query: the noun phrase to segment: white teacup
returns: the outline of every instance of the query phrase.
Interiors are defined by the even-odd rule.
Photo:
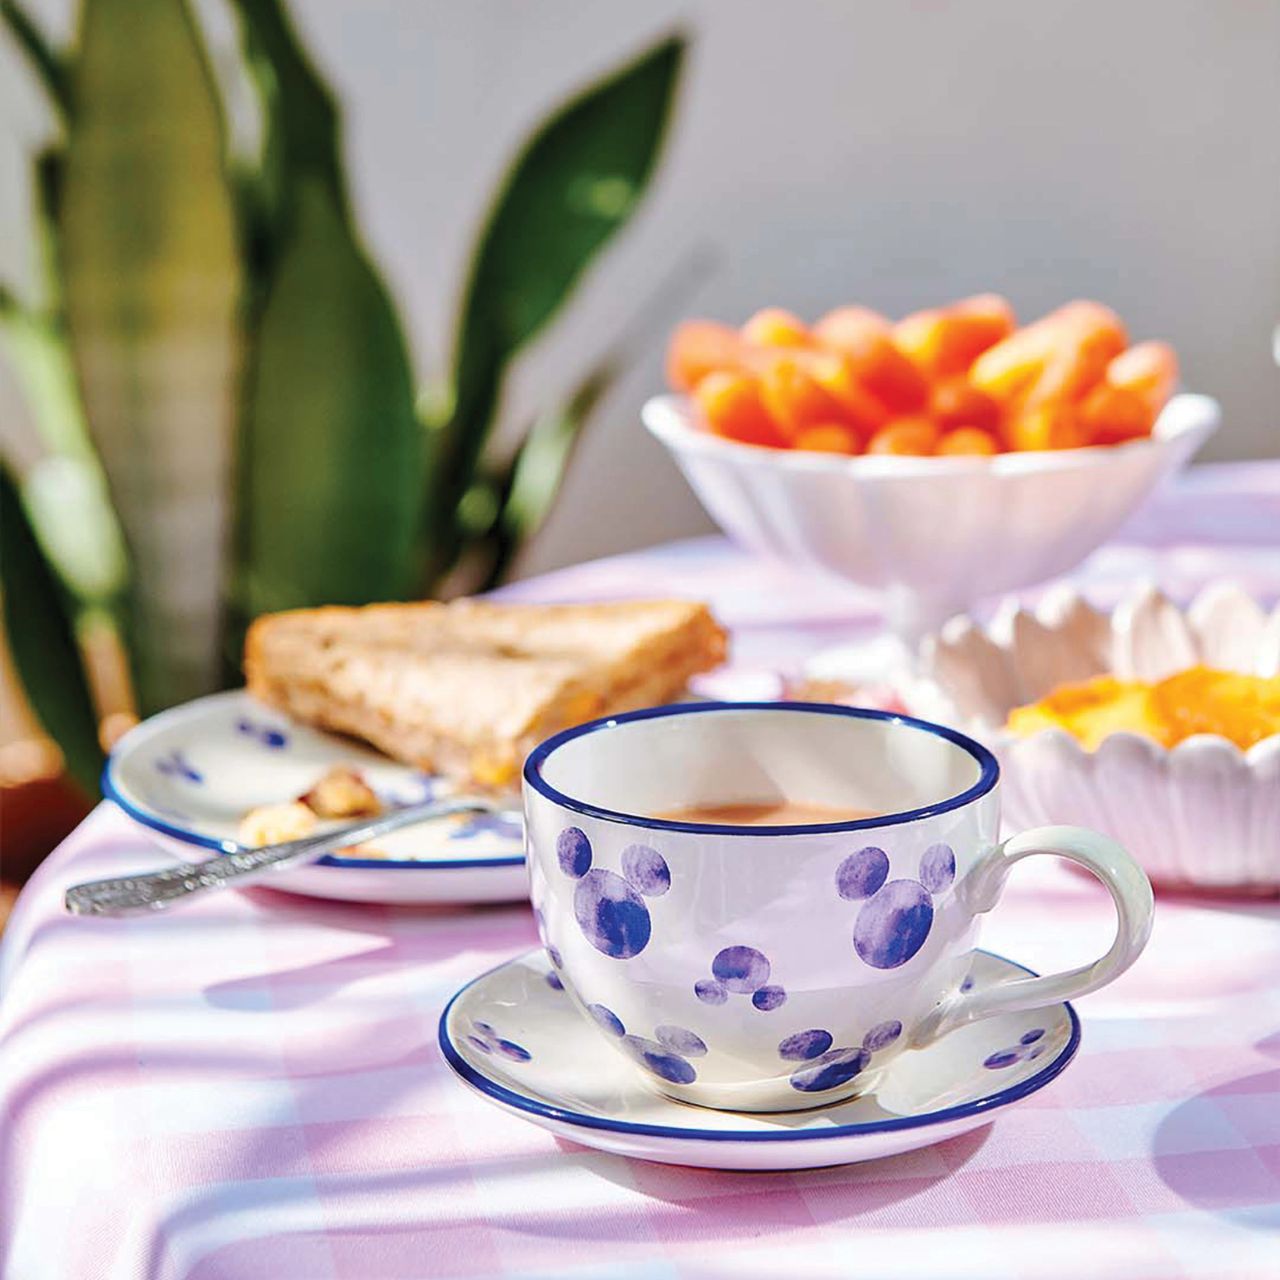
[[[536,748],[525,765],[524,792],[532,898],[544,942],[565,986],[601,1031],[663,1093],[697,1105],[734,1110],[785,1111],[838,1101],[864,1090],[895,1056],[990,1014],[1044,1006],[1094,991],[1122,973],[1140,953],[1151,930],[1153,899],[1146,875],[1121,847],[1097,833],[1066,826],[1040,828],[999,844],[998,764],[987,749],[952,729],[887,713],[827,705],[702,703],[640,711],[567,730]],[[1107,955],[1084,968],[973,991],[963,990],[981,915],[995,905],[1012,864],[1037,852],[1064,857],[1086,868],[1108,885],[1120,919],[1116,940]],[[706,825],[648,816],[695,808],[783,801],[876,814],[857,821],[786,827]]]

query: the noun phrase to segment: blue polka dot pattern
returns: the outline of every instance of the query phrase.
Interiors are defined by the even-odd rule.
[[[598,868],[587,871],[580,879],[574,894],[574,915],[583,934],[596,949],[614,958],[627,959],[639,954],[648,944],[651,933],[651,922],[648,910],[639,895],[619,876],[612,872]]]
[[[702,1038],[689,1029],[672,1025],[662,1025],[655,1029],[655,1041],[628,1032],[622,1022],[608,1007],[598,1003],[587,1005],[588,1010],[599,1025],[611,1034],[619,1038],[623,1046],[640,1065],[658,1077],[671,1083],[688,1084],[696,1080],[696,1071],[687,1058],[704,1056],[708,1050]]]
[[[956,869],[954,850],[946,843],[937,843],[926,849],[920,860],[919,880],[888,880],[889,860],[884,850],[872,845],[847,856],[837,867],[835,879],[838,895],[848,900],[863,900],[853,928],[854,951],[865,964],[878,969],[894,969],[910,961],[923,947],[934,924],[934,895],[943,893],[954,884]]]
[[[671,882],[670,870],[664,858],[653,847],[637,844],[632,844],[623,849],[621,856],[621,867],[624,878],[645,897],[655,897],[663,895],[669,890]]]
[[[781,985],[767,983],[771,973],[771,965],[764,953],[750,946],[738,945],[724,948],[716,954],[711,963],[712,977],[700,979],[694,984],[694,993],[705,1004],[723,1005],[731,994],[750,995],[753,1006],[764,1013],[778,1008],[786,1001],[787,993]]]
[[[1012,1050],[1002,1050],[988,1056],[984,1061],[983,1066],[989,1069],[1000,1069],[1010,1066],[1020,1060],[1017,1052]]]
[[[954,853],[951,847],[944,843],[937,843],[926,850],[921,859],[919,875],[920,881],[930,893],[940,893],[946,890],[954,881],[956,866]]]
[[[702,979],[696,982],[694,988],[695,994],[701,1002],[711,1005],[722,1005],[728,1000],[728,993],[724,985],[718,981],[713,979]]]
[[[673,1083],[688,1084],[696,1080],[696,1072],[690,1063],[678,1054],[666,1050],[662,1045],[638,1036],[629,1035],[623,1038],[623,1043],[643,1066],[660,1078]]]
[[[625,1027],[621,1020],[612,1011],[602,1004],[594,1003],[587,1006],[587,1010],[595,1020],[603,1029],[612,1034],[620,1037],[625,1034]]]
[[[877,969],[891,969],[903,965],[919,952],[930,932],[934,915],[931,895],[920,883],[908,880],[896,880],[888,883],[862,907],[855,923],[853,938],[856,952],[865,963]]]
[[[793,1061],[803,1061],[816,1058],[831,1048],[833,1037],[829,1031],[819,1028],[815,1028],[795,1033],[779,1042],[778,1051],[781,1058]]]
[[[529,1062],[532,1056],[527,1049],[513,1041],[499,1036],[488,1022],[477,1021],[472,1023],[472,1032],[464,1038],[473,1047],[486,1054],[499,1054],[515,1062]]]
[[[884,883],[889,873],[889,859],[883,849],[873,846],[868,846],[846,857],[836,870],[836,885],[839,896],[847,900],[857,900],[867,898],[876,893]]]
[[[571,878],[578,879],[585,875],[592,863],[592,849],[589,839],[583,831],[575,826],[562,831],[558,837],[556,846],[558,862],[562,871]]]
[[[707,1045],[697,1034],[688,1029],[672,1025],[660,1025],[655,1030],[655,1038],[665,1048],[686,1057],[701,1057],[707,1053]]]
[[[560,991],[564,990],[563,982],[558,973],[553,970],[546,973],[545,978],[548,986],[555,990]]]
[[[570,827],[561,831],[557,839],[557,859],[562,871],[578,883],[574,893],[574,912],[579,928],[593,947],[612,958],[629,959],[639,954],[648,945],[652,930],[650,913],[641,896],[660,897],[670,889],[671,875],[665,859],[652,847],[636,844],[627,846],[621,854],[622,876],[605,869],[592,867],[593,852],[589,839],[580,828]]]
[[[769,985],[759,989],[752,994],[752,1003],[755,1008],[766,1012],[779,1008],[786,1000],[786,992],[781,986]]]
[[[813,1065],[803,1067],[792,1074],[790,1081],[793,1088],[803,1092],[821,1092],[841,1086],[851,1080],[863,1070],[869,1057],[863,1049],[844,1049],[832,1050],[820,1056]]]
[[[895,1042],[900,1036],[903,1030],[902,1023],[897,1020],[890,1020],[881,1023],[869,1030],[864,1037],[862,1047],[870,1053],[876,1052]]]
[[[995,1070],[1009,1067],[1023,1060],[1033,1060],[1042,1055],[1045,1046],[1040,1043],[1045,1034],[1044,1028],[1035,1028],[1023,1034],[1020,1038],[1018,1044],[991,1054],[983,1062],[984,1067]]]
[[[897,1020],[885,1020],[867,1031],[860,1046],[832,1047],[833,1037],[828,1030],[817,1028],[795,1033],[781,1041],[778,1047],[779,1056],[785,1060],[806,1063],[791,1073],[790,1082],[793,1088],[802,1092],[822,1092],[846,1084],[870,1065],[873,1055],[896,1041],[902,1033],[902,1023]]]
[[[766,955],[750,946],[732,946],[723,949],[714,957],[711,968],[713,976],[723,984],[727,991],[734,993],[751,993],[762,987],[770,977],[771,967]]]

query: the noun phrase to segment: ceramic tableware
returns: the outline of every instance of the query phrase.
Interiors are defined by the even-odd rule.
[[[445,798],[453,788],[447,781],[393,761],[356,742],[302,726],[238,690],[206,697],[156,715],[127,734],[115,747],[104,772],[103,788],[154,840],[186,861],[198,848],[219,854],[224,841],[235,839],[240,819],[252,808],[294,799],[334,765],[354,765],[389,809]],[[519,812],[503,813],[461,815],[421,824],[380,838],[348,853],[326,855],[312,864],[278,872],[274,887],[325,898],[396,903],[462,903],[522,900],[528,895]]]
[[[1163,477],[1184,465],[1220,423],[1217,401],[1201,395],[1178,395],[1166,405],[1150,437],[1114,446],[969,457],[846,456],[756,447],[713,435],[698,424],[689,400],[663,395],[647,402],[642,413],[645,426],[667,446],[696,494],[723,529],[744,546],[879,592],[891,630],[909,644],[982,599],[1040,582],[1071,569],[1114,533]]]
[[[958,1027],[994,1015],[1038,1009],[1095,990],[1126,970],[1144,946],[1151,926],[1152,890],[1140,869],[1113,840],[1074,827],[1044,827],[999,844],[998,764],[988,750],[954,730],[888,713],[819,704],[707,703],[630,713],[561,732],[532,752],[523,771],[532,899],[544,943],[567,991],[583,1008],[600,1038],[665,1093],[681,1101],[739,1111],[783,1111],[827,1103],[867,1090],[905,1048],[923,1048]],[[1104,957],[1077,970],[963,992],[981,915],[995,906],[1011,866],[1029,856],[1049,853],[1079,864],[1103,881],[1113,897],[1119,922],[1115,942]],[[759,803],[782,800],[871,812],[877,816],[815,826],[704,825],[652,816],[698,805]]]
[[[1171,748],[1129,731],[1112,733],[1091,753],[1063,729],[1050,728],[1020,739],[1002,729],[1011,708],[1039,699],[1057,686],[1110,672],[1120,677],[1157,680],[1196,663],[1265,676],[1280,674],[1280,606],[1267,612],[1238,585],[1221,580],[1207,586],[1183,609],[1151,585],[1129,592],[1111,612],[1097,610],[1071,588],[1049,593],[1033,611],[1010,604],[986,624],[960,616],[924,642],[923,675],[904,689],[910,708],[979,735],[992,746],[1001,761],[1005,819],[1017,826],[1075,818],[1122,841],[1157,885],[1184,890],[1272,895],[1280,893],[1280,734],[1243,749],[1222,736],[1192,735]]]
[[[898,1056],[872,1087],[853,1100],[802,1111],[762,1115],[689,1108],[654,1091],[600,1039],[587,1016],[566,993],[543,951],[512,960],[466,985],[453,999],[441,1018],[439,1036],[445,1059],[460,1078],[492,1103],[559,1136],[609,1152],[667,1163],[736,1170],[796,1169],[869,1160],[937,1143],[985,1124],[1047,1085],[1069,1064],[1080,1042],[1079,1022],[1069,1004],[1053,1004],[1031,1011],[997,1015],[963,1028],[917,1052]],[[1027,979],[1031,971],[997,956],[976,951],[961,986],[976,992]],[[704,1060],[696,1052],[685,1060],[695,1067]]]

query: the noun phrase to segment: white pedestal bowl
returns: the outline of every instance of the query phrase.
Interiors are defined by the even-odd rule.
[[[761,448],[724,439],[700,427],[687,399],[667,395],[649,400],[641,413],[648,429],[667,446],[705,508],[730,536],[746,547],[881,593],[890,629],[908,645],[985,598],[1031,586],[1073,568],[1118,529],[1162,478],[1184,465],[1219,424],[1219,404],[1207,396],[1182,394],[1169,401],[1151,437],[1112,447],[1004,454],[994,457],[856,457]]]

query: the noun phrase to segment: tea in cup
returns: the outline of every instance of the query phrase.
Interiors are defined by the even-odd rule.
[[[864,1091],[896,1056],[982,1017],[1054,1004],[1093,991],[1120,975],[1140,954],[1151,928],[1153,901],[1146,875],[1115,841],[1075,827],[1046,827],[999,842],[998,764],[988,749],[953,729],[889,713],[816,703],[701,703],[638,711],[566,730],[535,749],[525,764],[524,797],[531,894],[544,943],[564,985],[593,1026],[660,1091],[687,1103],[736,1111],[786,1111],[835,1102]],[[963,991],[982,915],[996,904],[1011,866],[1033,854],[1052,854],[1086,867],[1110,889],[1119,920],[1116,941],[1104,957],[1078,970]]]

